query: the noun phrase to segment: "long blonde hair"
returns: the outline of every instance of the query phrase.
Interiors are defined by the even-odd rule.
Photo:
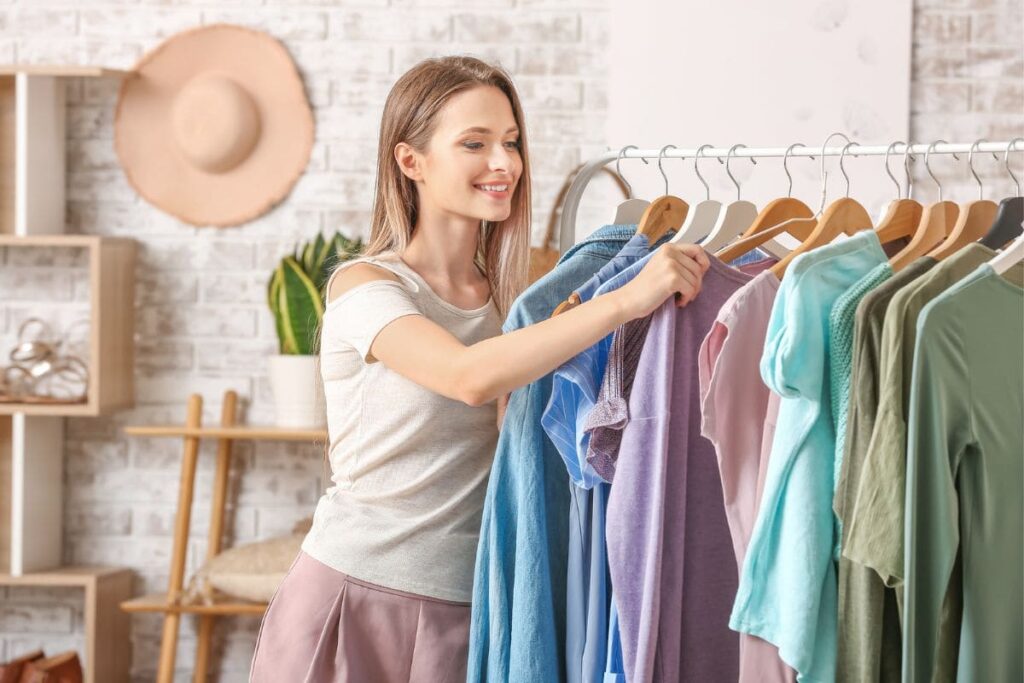
[[[405,142],[418,151],[424,152],[437,125],[438,115],[450,98],[459,93],[478,86],[495,86],[508,97],[519,132],[522,173],[512,198],[512,211],[506,220],[494,223],[482,220],[478,251],[475,261],[487,278],[493,299],[502,317],[506,316],[514,300],[526,287],[530,235],[531,193],[529,163],[524,116],[518,95],[509,75],[501,68],[469,56],[449,56],[421,61],[399,78],[388,94],[380,127],[375,194],[369,243],[363,253],[370,256],[389,251],[402,252],[409,243],[417,218],[417,192],[415,183],[401,172],[393,153],[397,143]]]

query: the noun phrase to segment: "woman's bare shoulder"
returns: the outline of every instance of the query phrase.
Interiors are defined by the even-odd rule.
[[[369,263],[355,263],[345,269],[332,279],[327,298],[328,302],[333,301],[347,291],[355,287],[369,282],[390,280],[396,282],[401,282],[400,278],[388,269]]]

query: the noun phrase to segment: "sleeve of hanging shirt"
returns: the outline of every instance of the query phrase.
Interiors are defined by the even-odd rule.
[[[803,287],[808,270],[803,267],[813,262],[804,260],[803,255],[796,258],[790,266],[788,277],[783,281],[771,313],[760,368],[762,379],[771,390],[783,398],[820,396],[824,358],[826,321],[813,301],[816,295],[815,286]]]
[[[960,461],[972,439],[970,385],[965,366],[967,357],[950,297],[939,297],[925,307],[917,322],[917,340],[914,357],[908,425],[907,472],[905,537],[904,682],[909,683],[931,681],[935,670],[943,613],[943,604],[960,541],[960,518],[955,480]]]

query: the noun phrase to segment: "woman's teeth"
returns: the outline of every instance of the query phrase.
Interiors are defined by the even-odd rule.
[[[502,185],[477,185],[476,187],[486,191],[497,192],[502,192],[507,191],[508,187],[507,183]]]

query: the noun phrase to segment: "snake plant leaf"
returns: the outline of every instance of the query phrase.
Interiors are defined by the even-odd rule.
[[[280,291],[283,280],[283,273],[281,268],[277,268],[274,272],[268,284],[268,303],[275,321],[275,325],[278,341],[279,353],[284,354],[284,341],[285,337],[284,333],[283,318],[280,312]]]
[[[320,293],[311,279],[304,271],[301,264],[295,259],[288,257],[280,264],[279,269],[282,273],[282,285],[278,294],[278,299],[281,312],[283,349],[285,353],[308,355],[314,353],[316,331],[323,316],[323,303]]]

